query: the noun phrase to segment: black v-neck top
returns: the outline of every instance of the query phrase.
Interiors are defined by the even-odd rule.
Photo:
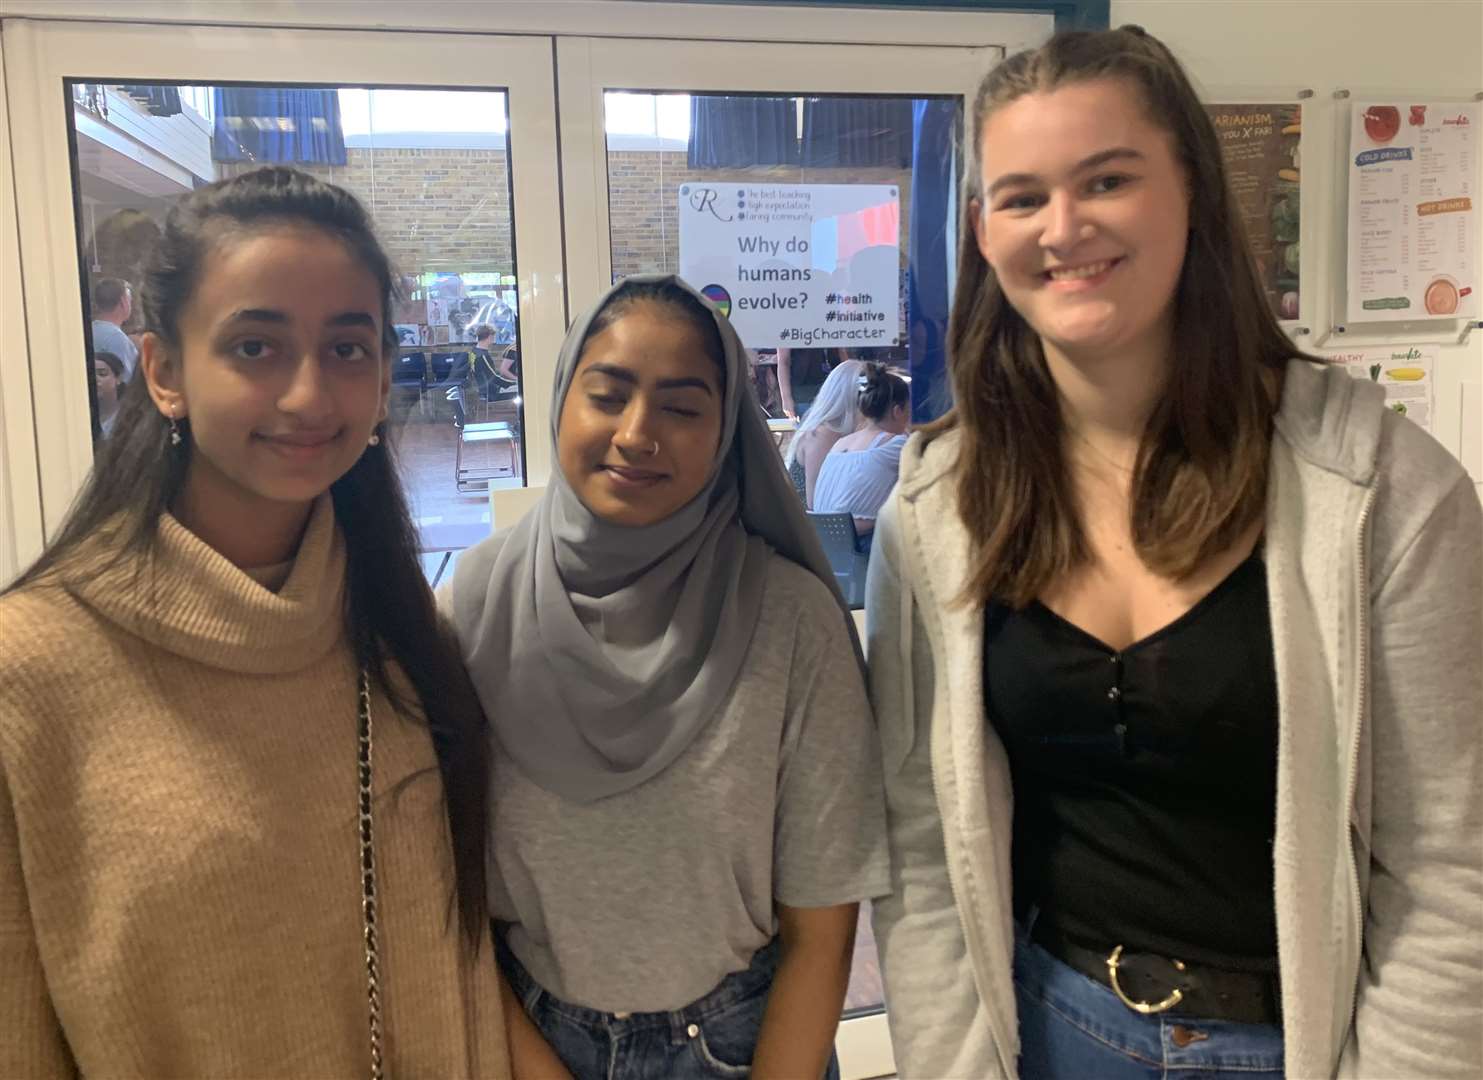
[[[1240,970],[1276,971],[1272,838],[1275,828],[1277,725],[1276,682],[1264,565],[1256,553],[1174,623],[1118,652],[1037,602],[1018,612],[992,603],[986,609],[985,692],[988,714],[1008,753],[1014,786],[1013,883],[1015,910],[1021,917],[1032,907],[1058,931],[1088,947],[1142,951]]]

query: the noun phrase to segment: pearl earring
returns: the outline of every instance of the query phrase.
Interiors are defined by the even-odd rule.
[[[378,446],[381,441],[379,434],[373,432],[368,441],[368,445],[372,447]]]

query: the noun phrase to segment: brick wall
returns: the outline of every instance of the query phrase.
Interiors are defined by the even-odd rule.
[[[481,149],[350,149],[346,166],[305,166],[305,170],[356,193],[373,213],[382,241],[402,272],[512,272],[510,197],[504,151]],[[676,270],[678,263],[678,186],[693,181],[739,181],[749,183],[890,183],[901,188],[902,234],[907,235],[910,170],[889,169],[762,168],[747,170],[690,170],[683,151],[625,151],[609,154],[609,190],[614,274],[620,276],[643,271]],[[222,165],[221,175],[228,176],[252,166]]]
[[[350,149],[346,166],[299,166],[316,176],[346,188],[362,200],[373,214],[381,240],[398,269],[407,274],[431,271],[513,273],[509,188],[504,151],[488,149]],[[224,177],[252,166],[218,166]]]

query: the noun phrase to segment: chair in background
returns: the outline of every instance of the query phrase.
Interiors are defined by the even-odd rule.
[[[869,557],[857,550],[857,537],[853,517],[848,513],[810,513],[806,514],[818,536],[842,593],[851,608],[858,608],[864,605],[865,580]]]
[[[466,354],[467,362],[459,368],[457,384],[449,390],[450,399],[456,399],[455,425],[459,431],[455,455],[455,483],[457,491],[466,492],[487,489],[493,479],[503,476],[518,476],[520,472],[520,444],[521,438],[519,385],[502,378],[498,373],[498,360],[483,350],[471,350]],[[490,449],[503,445],[508,453],[508,464],[497,465],[486,457],[479,464],[465,463],[465,448],[481,444]],[[501,355],[510,350],[506,346]]]

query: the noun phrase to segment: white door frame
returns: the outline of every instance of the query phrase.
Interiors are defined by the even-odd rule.
[[[982,75],[1006,53],[1004,47],[892,46],[706,41],[639,40],[608,37],[557,37],[557,64],[561,117],[563,199],[568,257],[568,290],[574,315],[597,299],[612,281],[604,94],[606,90],[709,92],[770,92],[792,96],[829,93],[943,95],[962,98],[966,113]],[[861,1080],[893,1074],[894,1063],[886,1017],[882,1011],[842,1022],[836,1042],[843,1080]]]
[[[969,102],[980,76],[1007,51],[1037,43],[1052,31],[1045,16],[603,2],[404,5],[368,0],[353,11],[317,0],[254,6],[251,27],[210,25],[248,18],[247,11],[203,0],[140,1],[128,11],[152,24],[107,21],[117,7],[103,3],[5,0],[5,7],[100,21],[5,20],[2,106],[9,105],[12,144],[28,151],[6,163],[0,137],[0,195],[13,169],[18,242],[0,236],[0,270],[10,272],[13,252],[25,269],[24,308],[17,290],[4,290],[7,336],[24,344],[1,357],[0,431],[13,502],[39,504],[32,523],[16,515],[20,555],[28,558],[56,530],[92,462],[86,366],[79,361],[85,348],[69,133],[71,103],[61,80],[160,81],[502,89],[509,93],[508,149],[512,180],[528,442],[526,483],[544,485],[552,465],[545,424],[566,316],[593,301],[611,279],[603,91],[608,90],[956,95]],[[888,1075],[894,1067],[883,1013],[844,1022],[837,1042],[845,1080]],[[38,479],[31,493],[16,486],[29,464]],[[347,19],[366,29],[313,29]],[[24,315],[24,339],[13,326],[13,311]],[[637,32],[697,40],[632,37]],[[533,36],[496,36],[501,28]]]
[[[69,131],[72,105],[62,83],[65,78],[127,82],[176,81],[206,84],[235,81],[277,85],[370,86],[505,89],[508,94],[510,167],[523,352],[534,358],[556,357],[565,328],[552,54],[549,39],[420,33],[15,21],[4,22],[10,115],[14,145],[28,148],[13,159],[21,257],[25,275],[26,329],[31,365],[42,513],[47,535],[54,535],[93,461],[85,351]],[[534,364],[525,367],[525,409],[532,418],[547,415],[552,384]],[[534,438],[527,447],[527,474],[530,483],[544,483],[550,466],[547,439]]]
[[[0,589],[41,553],[44,540],[31,392],[29,354],[25,333],[24,284],[21,268],[17,213],[13,180],[13,155],[8,116],[3,47],[5,37],[0,34],[0,282],[5,282],[0,294],[0,400]]]
[[[558,37],[557,68],[560,89],[563,193],[568,253],[582,252],[583,258],[568,258],[568,292],[574,314],[597,299],[612,281],[612,269],[603,95],[606,90],[709,92],[757,92],[796,95],[839,93],[876,94],[957,95],[969,105],[982,75],[1005,53],[1002,47],[832,45],[618,39]],[[888,49],[888,63],[882,63],[882,48]]]
[[[236,5],[216,0],[133,0],[122,6],[115,0],[0,0],[0,16],[160,24],[231,25],[398,31],[451,31],[467,33],[600,36],[671,39],[678,48],[699,40],[967,46],[1005,46],[1011,51],[1036,46],[1050,36],[1055,18],[1050,13],[936,9],[906,0],[898,7],[848,7],[797,0],[792,3],[739,3],[704,0],[423,0],[357,0],[258,0]]]

